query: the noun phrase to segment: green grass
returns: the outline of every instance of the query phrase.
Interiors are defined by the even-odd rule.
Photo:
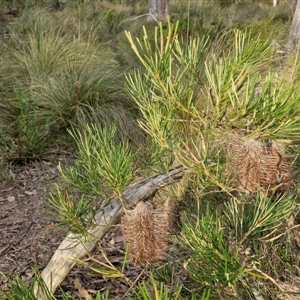
[[[72,127],[84,127],[87,123],[94,122],[104,125],[116,123],[119,129],[118,133],[119,137],[125,136],[131,138],[135,135],[135,120],[136,110],[123,89],[125,69],[118,64],[108,46],[103,45],[91,33],[87,34],[78,32],[76,37],[68,29],[68,24],[61,25],[65,16],[52,16],[45,12],[37,10],[32,13],[30,26],[26,28],[15,26],[15,31],[12,39],[8,41],[1,66],[2,81],[1,122],[0,126],[7,144],[13,137],[15,146],[7,157],[10,159],[39,158],[49,146],[59,139],[62,134],[66,135],[66,129]]]

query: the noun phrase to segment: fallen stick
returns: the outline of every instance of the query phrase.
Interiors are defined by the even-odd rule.
[[[89,238],[82,242],[82,237],[73,233],[69,233],[55,252],[47,266],[41,274],[44,283],[51,293],[54,293],[76,264],[75,260],[84,258],[87,254],[95,248],[97,241],[103,237],[110,229],[114,225],[118,223],[123,212],[123,207],[121,202],[119,199],[115,199],[109,204],[97,212],[95,219],[97,226],[94,226],[88,230],[89,234]],[[172,184],[178,181],[183,177],[185,168],[181,166],[171,170],[170,170],[168,174],[159,174],[132,184],[123,192],[123,202],[126,207],[135,206],[139,201],[144,201],[156,193],[159,189]],[[45,288],[41,286],[41,282],[37,281],[35,287],[35,295],[38,300],[45,300],[49,298],[45,296]]]

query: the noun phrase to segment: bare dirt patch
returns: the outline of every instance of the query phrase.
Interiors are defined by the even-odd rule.
[[[60,237],[48,231],[53,222],[46,216],[46,212],[49,208],[46,201],[46,195],[52,184],[58,178],[58,174],[55,162],[43,161],[39,162],[33,162],[28,164],[11,166],[0,186],[0,270],[11,277],[17,272],[27,283],[32,277],[33,273],[32,269],[35,265],[42,269],[46,266],[53,253],[56,249],[60,242]],[[6,280],[0,277],[0,283],[2,288],[6,287]]]

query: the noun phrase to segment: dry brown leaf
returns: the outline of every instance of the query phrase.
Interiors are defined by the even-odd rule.
[[[80,282],[79,278],[75,278],[74,283],[74,288],[78,290],[79,294],[83,297],[84,297],[85,300],[91,300],[92,298],[92,297],[88,292],[82,285]]]
[[[298,281],[294,284],[283,282],[278,282],[278,286],[279,286],[282,292],[286,293],[279,296],[279,299],[282,300],[299,300],[300,298],[300,291],[299,284],[300,282],[298,278]]]
[[[298,227],[297,230],[295,228],[294,233],[294,237],[297,245],[300,249],[300,232]]]
[[[32,190],[34,191],[26,191],[23,193],[29,196],[36,195],[37,191],[36,193],[36,190]]]

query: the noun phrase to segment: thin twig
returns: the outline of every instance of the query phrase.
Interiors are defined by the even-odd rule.
[[[245,278],[254,296],[256,300],[265,300],[264,296],[261,293],[256,286],[254,281],[247,273],[245,277]]]
[[[145,267],[140,273],[130,287],[126,292],[121,299],[122,300],[126,298],[128,294],[137,283],[146,270],[147,267]]]
[[[24,239],[32,225],[35,223],[33,222],[31,222],[20,239],[12,245],[16,246],[17,245]]]
[[[145,13],[147,14],[140,15],[133,18],[128,19],[124,20],[118,24],[120,25],[125,22],[130,21],[132,21],[145,16],[149,16],[153,18],[157,23],[159,23],[157,19],[154,15],[150,13]]]
[[[287,294],[286,294],[285,290],[276,282],[276,280],[271,277],[270,276],[259,269],[255,268],[252,268],[253,271],[257,271],[259,273],[265,278],[272,282],[280,291],[280,292],[285,293],[286,297],[287,296],[287,300],[294,300]],[[251,268],[249,271],[251,272]]]

